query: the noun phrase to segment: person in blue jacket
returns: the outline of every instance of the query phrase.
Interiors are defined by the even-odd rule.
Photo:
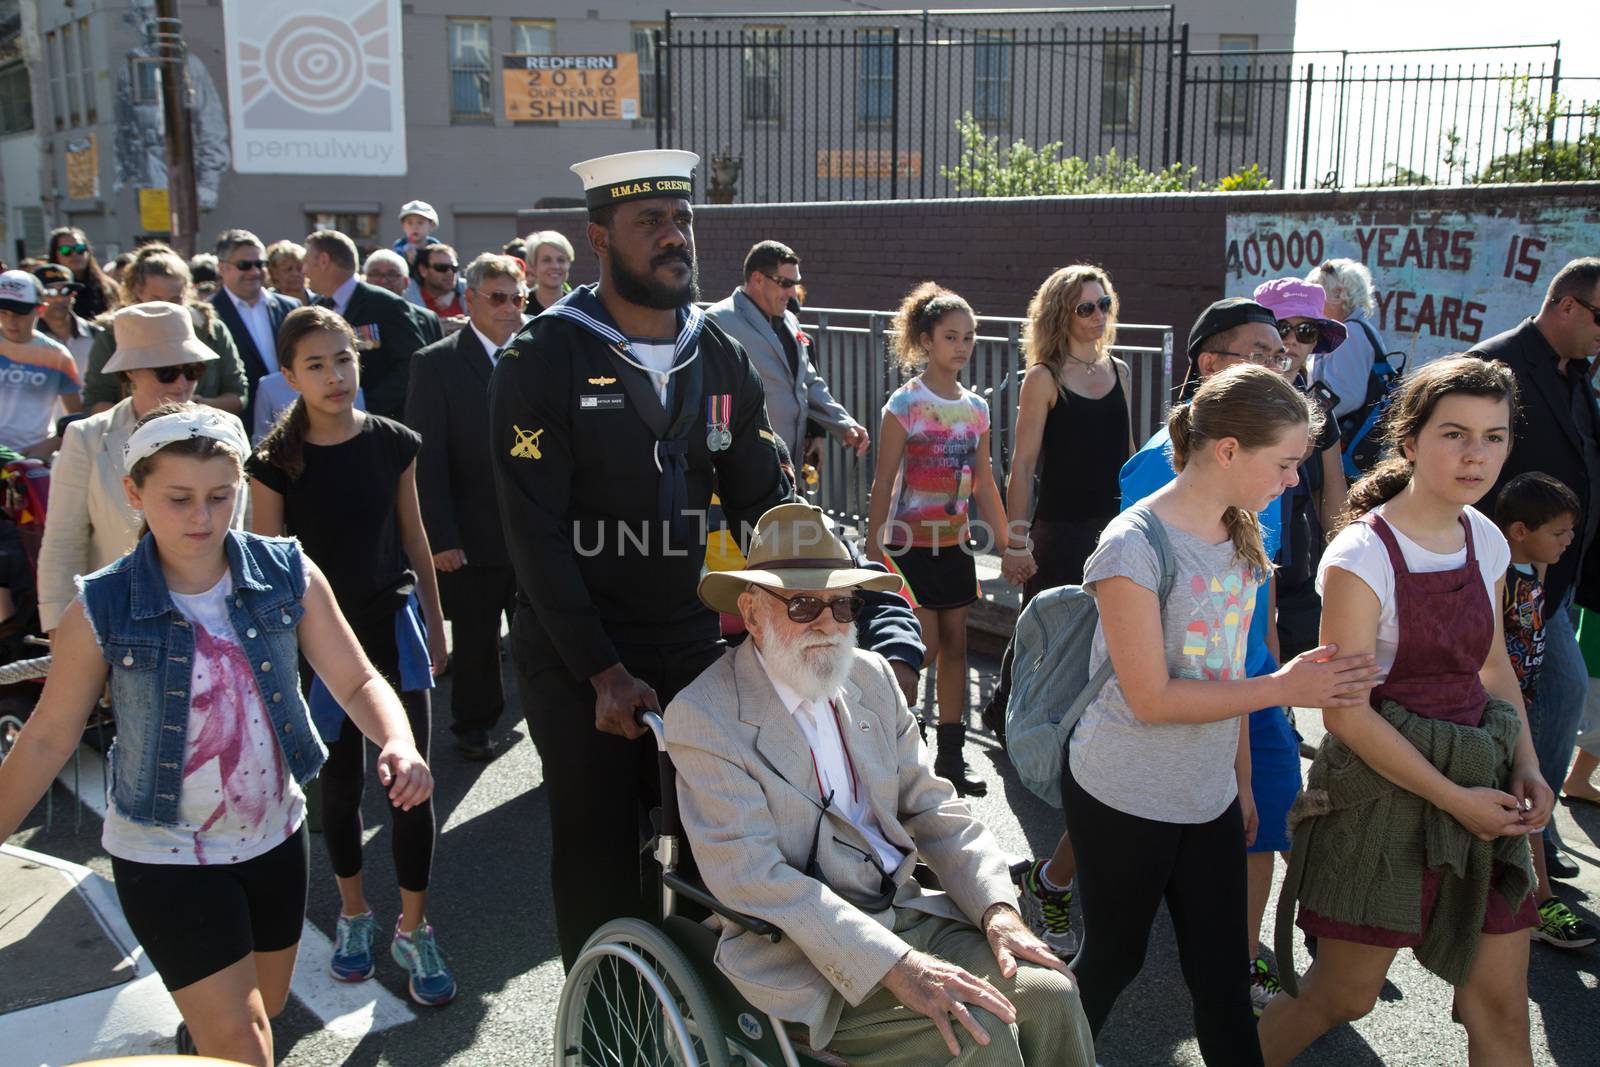
[[[1248,718],[1250,767],[1255,820],[1245,811],[1248,843],[1249,939],[1251,950],[1252,999],[1257,1016],[1280,987],[1272,965],[1260,955],[1259,929],[1271,888],[1274,852],[1287,854],[1291,845],[1286,815],[1301,787],[1299,739],[1284,707],[1270,707],[1253,712]],[[1189,377],[1195,384],[1237,363],[1249,362],[1283,372],[1289,361],[1272,311],[1246,298],[1230,298],[1213,303],[1197,319],[1188,339]],[[1161,428],[1121,469],[1120,482],[1124,510],[1174,479],[1167,430]],[[1247,677],[1269,675],[1279,668],[1276,627],[1273,623],[1276,580],[1263,585],[1253,614],[1247,648]],[[1283,497],[1259,514],[1267,555],[1276,561],[1280,555]]]

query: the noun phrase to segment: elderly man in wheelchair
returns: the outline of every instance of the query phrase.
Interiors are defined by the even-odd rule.
[[[852,623],[862,589],[899,588],[899,577],[855,567],[846,548],[808,505],[783,505],[768,512],[757,527],[746,570],[707,574],[700,597],[715,610],[739,612],[751,636],[682,691],[666,711],[666,747],[677,772],[677,805],[705,887],[717,901],[715,966],[745,1000],[807,1044],[808,1059],[855,1064],[1027,1064],[1093,1067],[1090,1033],[1069,970],[1021,921],[1005,858],[989,832],[937,776],[892,671],[881,657],[855,649]],[[932,891],[917,874],[920,857],[944,889]]]

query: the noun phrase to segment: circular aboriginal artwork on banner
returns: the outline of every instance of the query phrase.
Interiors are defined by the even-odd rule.
[[[276,30],[263,49],[262,67],[273,88],[290,103],[309,111],[338,111],[352,103],[367,81],[363,43],[349,24],[322,15],[302,14],[288,20]]]

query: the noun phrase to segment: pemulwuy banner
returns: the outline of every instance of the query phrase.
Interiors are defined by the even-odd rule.
[[[234,169],[243,174],[403,175],[407,168],[400,0],[223,0]]]

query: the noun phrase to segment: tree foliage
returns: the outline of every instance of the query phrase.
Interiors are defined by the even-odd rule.
[[[988,136],[970,112],[956,122],[962,148],[958,164],[941,167],[940,175],[953,183],[957,191],[988,197],[1009,197],[1111,193],[1147,193],[1192,191],[1206,187],[1197,177],[1197,167],[1178,164],[1155,171],[1146,170],[1135,161],[1121,157],[1115,149],[1091,160],[1075,156],[1062,157],[1063,141],[1052,142],[1036,149],[1020,139],[1002,150],[998,136]]]

